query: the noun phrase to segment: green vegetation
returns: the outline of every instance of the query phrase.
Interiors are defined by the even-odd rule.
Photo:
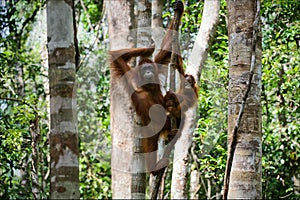
[[[17,199],[22,198],[33,198],[32,191],[33,145],[38,151],[38,180],[41,198],[48,198],[50,189],[49,170],[50,164],[48,134],[49,128],[47,100],[48,95],[46,55],[45,1],[35,1],[31,4],[26,1],[8,0],[6,7],[0,7],[0,146],[0,197]],[[300,49],[300,1],[288,0],[262,0],[262,11],[263,57],[262,61],[263,69],[262,85],[263,133],[263,198],[270,199],[285,197],[291,199],[300,198],[293,191],[293,176],[299,175],[300,171],[299,159],[300,155]],[[111,198],[110,146],[111,139],[109,127],[110,118],[109,107],[109,69],[106,62],[106,53],[108,48],[106,23],[104,17],[103,2],[99,0],[85,0],[76,3],[76,17],[78,25],[78,37],[81,56],[81,65],[77,75],[78,91],[78,125],[80,152],[80,193],[82,198]],[[191,153],[191,169],[199,169],[201,178],[199,191],[200,197],[219,197],[222,188],[227,154],[227,95],[228,73],[228,41],[226,23],[226,0],[221,0],[220,20],[205,68],[202,72],[200,87],[199,106],[199,118]],[[183,54],[187,59],[200,25],[203,2],[194,0],[188,1],[181,28],[182,38]],[[172,14],[172,10],[166,2],[163,14],[165,26]],[[37,137],[33,137],[29,129],[38,122],[39,131]],[[165,185],[170,188],[170,177]],[[211,187],[211,194],[206,190]]]

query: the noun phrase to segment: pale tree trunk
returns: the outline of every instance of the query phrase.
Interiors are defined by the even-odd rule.
[[[154,41],[155,47],[156,47],[153,55],[156,55],[160,50],[161,44],[164,37],[164,30],[163,28],[162,17],[163,1],[159,0],[153,0],[152,3],[152,18],[151,22],[152,34],[152,38]],[[167,70],[159,74],[159,76],[162,94],[164,95],[166,94],[167,74]],[[158,153],[157,158],[159,159],[163,157],[164,142],[163,138],[160,137],[158,143]],[[162,187],[164,184],[164,180],[162,180]],[[151,175],[151,179],[153,178]],[[164,187],[160,188],[163,189],[163,188]]]
[[[111,168],[112,172],[112,189],[113,199],[126,199],[131,198],[131,194],[132,190],[144,190],[144,188],[132,188],[132,169],[134,148],[134,139],[137,133],[134,121],[136,121],[134,114],[134,109],[131,103],[130,96],[125,92],[124,85],[126,83],[119,80],[110,79],[110,124],[112,140]],[[126,48],[131,48],[135,47],[135,33],[131,32],[131,29],[135,27],[133,7],[134,9],[134,0],[113,1],[111,0],[105,0],[109,29],[110,50],[116,50]]]
[[[159,51],[160,50],[159,47],[160,47],[164,36],[164,32],[162,19],[163,1],[159,0],[153,0],[152,3],[152,19],[151,23],[152,33],[152,39],[154,40],[155,46],[155,51],[153,55],[156,55]],[[164,92],[163,95],[165,94]]]
[[[152,18],[151,22],[152,38],[155,45],[154,57],[160,50],[162,41],[164,37],[165,33],[163,28],[162,15],[163,5],[163,1],[159,0],[153,0],[152,3]],[[167,94],[166,93],[167,81],[168,70],[167,72],[168,67],[165,67],[166,70],[162,71],[159,75],[160,84],[160,88],[163,95]],[[163,157],[165,145],[165,141],[163,137],[160,136],[158,140],[158,144],[157,159],[159,160]],[[157,195],[159,199],[163,199],[166,174],[167,169],[165,172],[162,178],[159,190]],[[152,189],[155,183],[155,178],[156,177],[151,174],[150,175],[150,193],[153,192]],[[152,195],[151,193],[150,196]]]
[[[32,158],[31,162],[32,166],[31,172],[32,184],[32,192],[35,200],[36,199],[40,199],[40,190],[41,186],[39,183],[39,176],[38,178],[39,170],[39,151],[38,144],[40,136],[39,122],[39,118],[37,112],[34,120],[30,121],[30,132],[32,139],[31,143],[32,153]]]
[[[187,180],[188,158],[188,153],[190,146],[191,148],[192,139],[196,123],[197,123],[197,107],[195,106],[188,110],[185,114],[186,118],[184,124],[181,137],[180,137],[175,146],[173,165],[172,183],[171,190],[171,199],[186,199],[187,197],[186,184]],[[196,39],[189,61],[186,73],[194,76],[197,82],[199,82],[202,69],[206,60],[208,52],[209,46],[212,40],[218,23],[220,6],[220,0],[215,0],[213,1],[205,1],[204,6],[202,21],[199,32]]]
[[[135,1],[135,7],[137,23],[137,47],[149,47],[151,44],[151,2],[148,0],[138,0],[140,1]]]
[[[152,3],[152,25],[151,23],[152,28],[161,27],[162,27],[163,23],[162,22],[162,13],[163,5],[163,1],[159,0],[153,0]]]
[[[134,147],[132,167],[131,199],[145,199],[146,185],[145,159],[143,153],[142,143],[141,141],[140,132],[135,132],[134,141]],[[149,47],[151,44],[151,3],[147,0],[143,0],[141,1],[135,1],[135,5],[134,5],[136,13],[137,35],[137,42],[136,47]],[[136,63],[138,64],[139,60],[139,56]],[[141,121],[138,122],[141,124]]]
[[[262,154],[261,141],[261,47],[261,35],[259,25],[259,10],[260,4],[259,0],[228,0],[227,4],[229,20],[228,23],[229,47],[229,76],[228,109],[228,157],[224,184],[224,198],[227,198],[226,194],[228,190],[228,199],[240,199],[244,198],[257,199],[262,199],[261,168],[261,158]],[[232,163],[230,160],[232,157]]]
[[[78,147],[77,121],[76,110],[76,105],[75,64],[75,48],[73,11],[74,5],[74,1],[54,0],[47,0],[47,27],[49,70],[50,104],[50,142],[51,172],[50,176],[51,184],[51,199],[79,199],[79,165],[78,156],[79,152]]]
[[[43,84],[43,88],[44,88],[46,94],[50,93],[49,82],[49,78],[48,80],[49,75],[48,70],[48,60],[47,41],[47,25],[43,23],[46,19],[46,9],[43,9],[41,13],[42,17],[41,21],[42,41],[42,48],[40,53],[42,65],[41,66],[41,71],[45,76],[46,77],[42,77]],[[45,190],[46,186],[46,181],[48,178],[50,174],[50,156],[51,155],[47,154],[47,160],[48,168],[46,172],[45,172],[43,168],[40,169],[41,171],[42,178],[40,186],[41,186],[41,190]],[[45,99],[46,103],[46,106],[45,110],[47,114],[47,118],[48,120],[47,125],[50,126],[50,97],[51,96],[47,95]],[[44,162],[43,159],[40,159],[40,162],[42,162],[42,166],[44,166]],[[48,132],[47,137],[49,137]]]
[[[294,194],[299,195],[300,195],[300,174],[295,172],[293,176],[293,180],[294,186],[293,185],[294,190]]]
[[[200,174],[197,169],[198,168],[193,169],[193,165],[191,166],[192,170],[190,174],[190,191],[189,189],[190,195],[190,199],[199,199],[198,190],[199,192],[200,186]],[[195,165],[194,167],[196,167]]]

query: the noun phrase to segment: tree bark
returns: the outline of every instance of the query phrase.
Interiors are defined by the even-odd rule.
[[[137,13],[136,17],[137,21],[137,47],[149,47],[151,44],[152,43],[151,38],[151,5],[150,1],[146,0],[142,0],[138,1],[135,1],[135,9]]]
[[[228,23],[229,45],[229,82],[228,105],[228,158],[224,183],[224,199],[227,199],[227,189],[228,191],[228,199],[240,199],[245,198],[262,199],[261,170],[261,158],[262,154],[261,141],[261,48],[261,36],[260,29],[258,25],[259,19],[259,8],[260,4],[259,0],[228,0],[227,4],[229,20]],[[232,157],[232,163],[229,161]],[[229,189],[227,186],[229,183]]]
[[[155,50],[153,54],[153,58],[160,50],[161,44],[165,34],[163,27],[162,18],[163,1],[159,0],[153,0],[152,3],[152,18],[151,22],[152,38],[154,42],[155,46]],[[163,95],[167,94],[166,93],[167,81],[167,70],[164,71],[159,74],[160,86]],[[165,145],[165,142],[164,138],[160,136],[158,140],[157,160],[158,159],[159,160],[163,157]],[[164,181],[165,183],[166,174],[163,174],[160,186],[157,190],[158,196],[157,198],[162,199],[164,194]],[[156,192],[154,188],[158,178],[151,174],[150,175],[150,197],[152,197],[153,193]],[[168,69],[167,66],[166,69]],[[165,172],[166,173],[167,169]]]
[[[197,169],[193,169],[190,174],[190,199],[199,199],[198,191],[200,188],[200,174]]]
[[[154,40],[155,46],[156,47],[154,52],[153,55],[155,55],[160,51],[160,47],[165,34],[163,27],[162,17],[163,1],[159,0],[153,0],[152,3],[152,19],[151,23],[152,33],[152,39]],[[167,71],[166,71],[164,76],[162,77],[160,77],[161,90],[162,90],[163,95],[165,95],[166,91],[165,92],[166,82]]]
[[[73,12],[74,6],[74,1],[54,0],[47,0],[47,20],[49,72],[50,102],[50,145],[51,167],[51,173],[50,177],[51,183],[51,199],[79,199],[79,164],[78,157],[79,153],[78,146],[77,121],[76,110],[76,100],[75,71],[76,67],[75,60],[75,48]]]
[[[126,199],[131,198],[132,184],[132,168],[134,148],[134,137],[139,135],[136,131],[137,127],[134,122],[135,121],[134,110],[131,103],[130,97],[124,88],[125,83],[120,80],[116,80],[110,79],[110,122],[112,141],[111,165],[112,175],[112,191],[113,199]],[[135,27],[134,16],[134,0],[115,1],[107,0],[105,2],[107,10],[108,26],[109,32],[110,50],[114,50],[126,48],[131,48],[135,47],[135,39],[136,34],[130,30]],[[136,188],[136,190],[145,190],[142,188]]]
[[[194,131],[197,120],[197,107],[195,106],[188,110],[185,114],[186,118],[184,124],[181,137],[180,137],[175,146],[173,165],[172,183],[171,192],[171,199],[186,199],[187,197],[186,185],[187,179],[188,157],[189,154],[188,151],[191,146]],[[189,61],[186,73],[194,76],[197,82],[199,82],[202,69],[206,60],[208,52],[209,45],[212,40],[218,23],[220,6],[220,0],[216,0],[214,1],[205,1],[203,14],[201,26],[194,45],[191,56],[189,57]]]
[[[134,150],[133,155],[132,172],[131,195],[131,199],[145,199],[146,185],[145,159],[143,153],[142,142],[138,131],[134,138]],[[137,23],[137,42],[136,46],[140,48],[141,47],[149,47],[151,44],[151,3],[147,0],[141,1],[135,1],[135,7]],[[138,64],[140,59],[138,56],[136,64]],[[141,124],[140,120],[139,124]]]
[[[296,195],[300,195],[300,177],[299,173],[295,172],[293,176],[293,180],[294,186],[293,185],[294,190],[294,194]]]
[[[39,150],[38,146],[40,135],[39,122],[39,118],[37,112],[36,114],[36,118],[31,121],[30,122],[30,128],[29,130],[31,135],[31,139],[32,157],[32,162],[31,160],[32,168],[31,172],[32,184],[32,191],[34,199],[40,199],[40,190],[42,186],[42,185],[39,184],[39,176],[38,178],[39,172]]]
[[[162,15],[163,1],[159,0],[153,0],[152,3],[152,28],[161,27],[162,27],[163,23],[162,22]]]

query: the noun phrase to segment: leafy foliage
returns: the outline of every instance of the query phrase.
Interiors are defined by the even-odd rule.
[[[102,39],[100,42],[99,38],[105,38],[106,31],[101,17],[102,7],[102,1],[93,1],[87,0],[77,4],[75,12],[79,13],[78,32],[79,45],[81,50],[81,64],[80,69],[77,73],[77,84],[78,82],[77,97],[78,128],[80,143],[80,194],[82,198],[103,199],[111,198],[111,174],[110,161],[111,139],[109,129],[110,120],[109,111],[109,69],[106,60],[107,45]]]
[[[9,0],[5,7],[1,7],[0,16],[0,142],[0,197],[5,198],[33,198],[32,190],[33,186],[32,176],[33,160],[32,142],[35,141],[30,131],[34,121],[38,119],[39,133],[35,146],[38,151],[38,170],[40,198],[48,198],[50,189],[48,133],[49,129],[47,107],[47,70],[43,62],[44,47],[42,21],[40,17],[46,1],[37,1],[29,3],[27,1]],[[300,112],[300,79],[299,75],[300,17],[299,13],[300,1],[262,0],[263,56],[262,98],[263,114],[263,197],[267,199],[282,197],[297,199],[293,186],[293,177],[299,175],[300,140],[299,136]],[[76,18],[78,22],[78,37],[82,63],[77,75],[78,90],[77,91],[79,144],[80,148],[80,193],[82,198],[105,199],[112,197],[111,190],[110,147],[111,143],[109,103],[109,70],[106,62],[107,40],[107,30],[103,16],[103,1],[97,0],[76,1]],[[192,171],[195,167],[200,171],[201,186],[198,192],[199,196],[219,198],[222,189],[226,158],[227,96],[228,74],[228,43],[226,17],[226,0],[221,0],[220,20],[215,38],[211,46],[207,63],[201,78],[198,113],[199,118],[191,154]],[[187,59],[201,22],[204,1],[185,1],[185,12],[181,27],[183,56]],[[166,27],[173,12],[172,6],[175,0],[167,0],[164,5],[163,19]],[[166,193],[171,189],[170,173],[168,173],[166,183]]]
[[[40,190],[40,197],[43,198],[49,196],[49,184],[46,177],[48,166],[48,150],[47,139],[48,127],[45,96],[44,79],[42,68],[41,59],[39,55],[39,48],[35,49],[27,45],[27,42],[35,21],[37,13],[45,3],[45,1],[40,1],[29,4],[23,1],[13,1],[9,0],[1,8],[1,16],[0,25],[1,29],[0,46],[0,135],[0,142],[1,146],[0,151],[0,177],[1,182],[0,195],[3,198],[11,198],[15,199],[24,198],[32,198],[33,175],[32,170],[34,162],[32,162],[33,157],[32,144],[38,152],[39,161],[37,173],[41,183]],[[39,129],[35,131],[37,137],[37,141],[33,143],[33,136],[30,130],[38,120]]]
[[[263,176],[264,198],[275,198],[287,196],[290,198],[297,198],[293,191],[293,176],[298,175],[300,170],[299,161],[300,152],[299,137],[299,110],[299,99],[300,91],[299,82],[300,78],[299,73],[299,45],[300,21],[300,17],[296,10],[300,9],[300,1],[269,1],[265,0],[263,3],[263,58],[262,62],[263,66],[263,91],[262,95],[263,111]]]

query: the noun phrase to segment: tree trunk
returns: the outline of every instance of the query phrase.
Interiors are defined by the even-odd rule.
[[[171,199],[186,199],[187,197],[186,185],[187,179],[188,157],[189,154],[188,151],[191,146],[192,138],[197,120],[197,110],[196,105],[188,110],[185,114],[186,118],[184,124],[181,137],[180,137],[175,146],[173,165],[172,183],[171,192]],[[214,1],[205,1],[203,14],[202,21],[199,32],[196,39],[189,61],[186,73],[193,75],[199,83],[201,72],[207,57],[209,45],[213,38],[216,28],[218,21],[220,6],[220,0],[216,0]]]
[[[155,50],[153,54],[153,58],[160,50],[161,46],[165,33],[163,28],[162,17],[163,1],[159,0],[153,0],[152,3],[152,18],[151,22],[152,38],[154,41],[155,46]],[[159,74],[160,88],[163,95],[167,94],[166,93],[167,83],[168,67],[165,67],[166,70],[165,70]],[[159,160],[163,157],[165,145],[165,141],[163,137],[159,136],[158,142],[157,159]],[[167,169],[162,177],[162,178],[159,190],[157,195],[159,199],[163,199],[166,174]],[[150,197],[152,197],[154,190],[153,190],[156,180],[157,176],[156,178],[154,175],[150,174],[150,184]]]
[[[293,179],[294,187],[293,185],[294,190],[294,194],[296,195],[300,195],[300,174],[296,172],[293,174]]]
[[[126,92],[123,86],[127,83],[116,80],[110,79],[110,116],[112,143],[111,167],[112,173],[112,189],[113,199],[126,199],[131,198],[132,184],[132,169],[134,146],[134,137],[138,134],[136,130],[137,128],[133,121],[135,121],[134,110],[131,103],[130,97]],[[130,30],[135,27],[133,11],[134,1],[132,0],[115,1],[107,0],[105,2],[107,10],[107,14],[109,29],[110,50],[115,50],[125,48],[131,48],[135,47],[135,33]],[[136,190],[145,190],[142,188],[136,188]]]
[[[150,1],[146,0],[142,0],[144,1],[135,1],[135,9],[137,13],[136,20],[137,18],[137,47],[149,47],[151,44],[151,5]]]
[[[200,174],[197,169],[193,169],[190,174],[190,199],[199,199],[198,190],[199,192],[200,186]]]
[[[162,15],[163,1],[159,0],[153,0],[152,3],[152,25],[151,23],[152,28],[161,27],[162,27],[163,23],[162,22]]]
[[[228,154],[227,169],[225,177],[224,198],[227,199],[226,192],[228,188],[228,199],[236,199],[249,198],[262,199],[261,170],[261,158],[262,154],[261,143],[261,54],[261,36],[258,24],[259,20],[259,8],[260,4],[259,0],[228,0],[227,4],[229,19],[228,23],[229,45],[229,77],[228,110]],[[226,181],[229,185],[229,189],[226,185]],[[229,161],[232,156],[232,163]]]
[[[74,2],[61,0],[47,0],[47,18],[48,48],[49,70],[50,104],[50,145],[51,167],[51,173],[50,177],[51,183],[51,199],[79,199],[79,181],[78,140],[77,127],[76,104],[75,67],[76,68],[75,62],[74,25],[73,16]]]
[[[39,172],[39,151],[38,144],[40,136],[39,122],[39,118],[37,113],[36,116],[31,122],[30,120],[30,128],[29,130],[31,135],[31,139],[32,157],[31,163],[32,165],[31,173],[32,185],[32,192],[34,199],[40,199],[40,188],[43,186],[39,184],[39,176],[38,178]]]
[[[160,51],[160,47],[165,34],[164,32],[162,18],[163,1],[159,0],[153,0],[152,3],[152,19],[151,23],[152,33],[152,39],[154,40],[155,46],[156,47],[153,55],[155,55]],[[163,78],[163,80],[160,80],[161,88],[163,95],[165,95],[166,91],[165,92],[166,82],[166,78],[167,74],[166,73],[164,77],[160,77],[160,79]],[[167,73],[167,72],[168,71],[164,72]]]
[[[134,139],[134,150],[133,155],[132,172],[131,195],[131,199],[145,199],[146,185],[145,159],[144,157],[141,139],[138,131]],[[141,1],[135,1],[135,7],[137,23],[137,42],[136,47],[149,47],[151,44],[151,3],[147,0]],[[136,64],[138,64],[140,59],[138,56]],[[141,124],[140,120],[138,124]]]

